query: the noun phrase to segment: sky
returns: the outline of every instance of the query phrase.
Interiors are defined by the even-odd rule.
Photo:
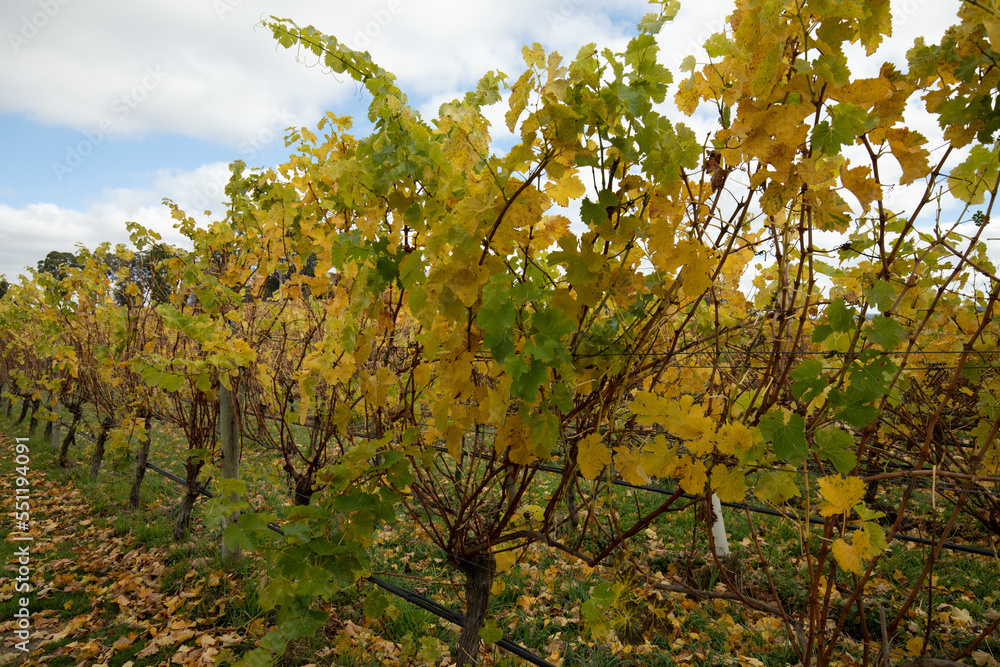
[[[0,5],[0,252],[0,273],[12,281],[52,250],[73,252],[78,243],[91,248],[104,241],[127,242],[126,221],[135,221],[160,233],[167,243],[183,244],[162,201],[166,197],[199,219],[207,209],[219,217],[230,161],[242,159],[251,167],[275,166],[290,154],[282,139],[288,126],[314,128],[325,111],[356,117],[356,134],[362,136],[369,96],[351,80],[323,70],[310,56],[279,47],[261,21],[273,15],[314,26],[353,47],[369,51],[379,64],[397,76],[400,87],[426,120],[434,118],[440,105],[465,94],[488,70],[500,70],[514,80],[524,69],[520,46],[537,42],[569,59],[587,42],[622,51],[642,15],[654,9],[643,0],[466,0],[462,3],[439,0],[4,0]],[[872,58],[858,50],[850,64],[855,75],[876,75],[883,60],[905,66],[905,55],[917,35],[935,43],[954,21],[958,0],[893,0],[894,34]],[[680,80],[679,64],[686,54],[707,61],[700,45],[723,26],[734,0],[682,0],[679,15],[660,32],[661,60]],[[933,140],[937,128],[932,118],[914,107],[908,120]],[[705,135],[715,127],[707,117],[686,118],[678,112],[673,116]],[[504,144],[503,105],[498,105],[487,115],[494,119],[494,141]]]

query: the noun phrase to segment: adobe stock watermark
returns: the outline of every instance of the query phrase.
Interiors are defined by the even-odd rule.
[[[671,59],[663,64],[673,68],[678,68],[687,56],[699,54],[704,55],[702,51],[705,44],[713,35],[721,33],[726,34],[729,26],[728,20],[725,12],[703,22],[701,31],[691,36],[684,49],[673,49],[669,57]]]
[[[191,201],[196,210],[207,212],[215,206],[219,206],[223,201],[227,181],[208,180],[200,185],[193,195]]]
[[[243,0],[214,0],[212,6],[219,20],[224,20],[225,16],[234,11],[241,5],[243,4]]]
[[[362,25],[356,28],[354,34],[348,39],[342,40],[345,45],[352,49],[363,51],[384,31],[397,15],[403,12],[402,3],[398,0],[390,0],[383,8],[372,10],[367,21]],[[243,4],[245,0],[213,0],[213,8],[219,20],[224,20],[227,15],[234,11]],[[564,0],[568,2],[574,2],[579,0]]]
[[[253,158],[265,147],[278,137],[284,137],[284,131],[293,124],[293,117],[285,110],[279,110],[275,109],[266,124],[259,130],[245,139],[238,146],[239,153],[248,160]]]
[[[14,593],[25,594],[14,601],[15,637],[18,641],[14,643],[16,649],[23,652],[29,652],[28,644],[31,634],[31,624],[30,599],[26,594],[31,592],[32,588],[30,583],[31,567],[30,543],[34,540],[30,533],[30,483],[29,479],[30,465],[28,438],[16,438],[15,450],[14,507],[15,524],[11,539],[16,542],[24,542],[13,553],[9,569],[17,574],[14,580]]]
[[[62,161],[54,161],[51,166],[58,181],[62,182],[65,177],[81,165],[88,156],[111,135],[119,129],[120,123],[127,119],[148,97],[151,92],[160,86],[167,77],[167,73],[158,65],[148,67],[142,80],[128,91],[115,99],[110,106],[111,115],[101,120],[96,127],[82,132],[83,138],[75,144],[67,146],[65,156]]]
[[[364,51],[392,22],[403,10],[402,4],[397,0],[390,0],[383,8],[374,10],[369,14],[370,18],[361,26],[357,27],[352,37],[344,42],[350,48],[357,51]]]
[[[922,9],[928,0],[904,0],[898,6],[898,11],[893,12],[893,27],[897,29],[905,24]]]
[[[72,0],[39,0],[36,4],[38,10],[22,17],[18,31],[10,30],[7,35],[11,48],[15,54],[24,46],[38,35]]]
[[[283,138],[285,130],[294,124],[294,118],[285,110],[275,109],[266,123],[256,132],[246,137],[238,146],[241,158],[247,161],[254,159],[266,146],[279,137]],[[219,180],[209,179],[200,184],[190,199],[190,204],[197,210],[202,211],[210,209],[221,204],[225,196],[225,188],[228,182],[228,178]]]
[[[550,9],[546,10],[545,15],[550,27],[567,20],[575,15],[579,15],[583,4],[582,0],[562,0],[554,10]]]

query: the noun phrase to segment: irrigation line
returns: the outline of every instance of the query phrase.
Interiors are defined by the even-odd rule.
[[[418,593],[392,584],[374,576],[367,576],[366,580],[392,594],[460,627],[464,627],[464,616]],[[782,518],[790,518],[815,524],[824,524],[824,520],[747,504],[720,501],[722,506]],[[495,645],[539,667],[557,667],[533,654],[526,648],[503,637]],[[992,557],[996,557],[996,553],[990,550],[945,542],[940,547],[953,551]],[[611,480],[613,485],[660,494],[673,495],[674,491],[650,485],[634,485],[623,480]],[[925,545],[937,545],[934,540],[897,533],[892,539]],[[181,485],[188,485],[185,480],[147,461],[147,467]],[[538,470],[549,473],[564,474],[563,468],[546,464],[537,464]],[[284,536],[284,531],[276,524],[272,522],[267,524],[267,528]],[[694,500],[702,498],[691,494],[683,493],[678,497]],[[201,494],[211,498],[216,496],[206,488],[202,488]],[[76,432],[86,439],[96,442],[94,438],[85,433]],[[843,530],[859,530],[860,526],[848,525]],[[447,448],[432,446],[436,450],[447,452]],[[482,454],[474,454],[469,455],[489,458]],[[68,427],[64,422],[58,421],[60,425]]]
[[[375,576],[368,576],[365,580],[408,602],[426,610],[442,619],[461,627],[465,626],[465,616],[450,609],[414,591],[397,586]],[[495,645],[524,660],[540,667],[555,667],[557,666],[539,657],[523,646],[502,637]],[[181,485],[187,486],[186,480],[148,461],[146,466],[161,475]],[[267,524],[267,528],[280,535],[285,535],[284,531],[276,524],[272,522]],[[202,488],[199,492],[209,498],[217,498],[208,488]],[[76,434],[95,443],[96,439],[85,433],[76,430]],[[60,421],[59,424],[68,427],[65,423]]]
[[[367,580],[400,597],[454,624],[464,627],[464,615],[459,614],[420,594],[400,587],[373,576],[368,576]],[[524,647],[504,638],[494,643],[498,646],[524,660],[540,667],[556,667],[554,664],[538,657]]]

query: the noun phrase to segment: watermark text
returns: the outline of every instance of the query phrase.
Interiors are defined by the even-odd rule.
[[[14,517],[15,523],[12,540],[16,542],[24,542],[13,553],[13,560],[9,569],[16,572],[14,587],[15,593],[28,594],[32,590],[30,581],[31,569],[30,543],[33,539],[30,533],[30,483],[29,479],[30,463],[28,438],[17,438],[15,449],[15,481]],[[30,598],[25,595],[17,598],[14,613],[15,625],[14,634],[16,639],[15,646],[19,651],[27,652],[31,633],[30,612],[29,608]]]

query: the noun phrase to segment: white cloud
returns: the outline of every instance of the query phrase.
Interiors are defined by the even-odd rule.
[[[624,0],[609,6],[586,0],[555,0],[457,4],[440,0],[376,0],[355,3],[289,2],[278,9],[263,0],[158,0],[136,3],[125,0],[9,0],[0,5],[0,25],[12,26],[0,47],[0,84],[6,93],[0,100],[0,111],[23,114],[36,121],[88,131],[113,121],[115,136],[133,138],[155,131],[223,142],[234,147],[267,126],[277,109],[293,119],[295,125],[313,125],[326,108],[335,108],[357,94],[358,87],[317,67],[313,53],[285,51],[258,22],[277,10],[303,26],[311,24],[348,44],[370,50],[377,62],[398,75],[402,88],[419,99],[470,86],[487,70],[521,71],[520,43],[539,39],[560,48],[575,48],[586,41],[621,42],[627,30],[610,22],[610,16],[637,16],[644,10],[639,0]]]
[[[23,273],[26,266],[33,267],[51,251],[75,252],[78,244],[92,248],[104,241],[115,243],[127,243],[128,237],[124,224],[127,219],[140,220],[148,226],[169,236],[176,236],[166,209],[149,205],[124,208],[111,201],[102,201],[86,211],[67,209],[51,204],[32,204],[20,209],[0,204],[0,274],[5,274],[10,282]],[[110,220],[118,220],[118,225],[111,225]]]
[[[0,111],[21,114],[37,121],[122,138],[140,138],[154,131],[226,143],[234,156],[252,162],[259,149],[281,135],[288,125],[314,126],[326,108],[341,114],[368,98],[355,83],[317,67],[314,54],[283,50],[258,22],[274,12],[333,35],[350,45],[371,51],[376,61],[399,77],[399,85],[427,118],[435,117],[440,103],[459,97],[488,70],[500,70],[515,79],[524,68],[520,46],[538,40],[570,61],[585,42],[623,51],[638,18],[653,8],[641,0],[513,0],[503,3],[455,3],[444,0],[372,0],[350,3],[289,0],[280,5],[262,0],[151,0],[140,3],[117,0],[6,0],[0,4],[0,25],[9,26],[0,43]],[[190,171],[157,171],[148,190],[109,188],[74,209],[39,203],[19,208],[0,206],[0,272],[16,275],[25,264],[32,264],[51,250],[71,250],[76,241],[91,246],[104,240],[125,241],[125,220],[137,220],[163,233],[169,242],[181,242],[160,199],[168,196],[195,217],[206,208],[217,209],[229,171],[221,162]],[[892,0],[895,35],[871,58],[852,48],[852,72],[872,77],[885,59],[905,66],[905,53],[917,35],[934,43],[954,20],[959,0]],[[679,16],[660,34],[661,60],[681,79],[677,66],[689,52],[707,62],[701,46],[712,33],[723,29],[733,0],[683,1]],[[939,135],[934,118],[916,106],[907,110],[907,119],[936,146]],[[695,128],[700,140],[719,125],[707,112],[687,119],[667,105],[667,116]],[[508,145],[513,139],[503,123],[506,100],[487,110],[496,144]],[[909,205],[923,189],[918,184],[892,192],[893,206]]]
[[[103,242],[130,244],[125,222],[134,221],[160,234],[164,242],[172,245],[187,246],[187,240],[176,230],[168,208],[161,201],[168,197],[190,216],[201,222],[206,222],[205,209],[212,210],[211,219],[220,219],[224,214],[221,203],[225,197],[223,189],[230,176],[227,163],[216,163],[202,166],[193,171],[163,170],[156,173],[148,190],[124,188],[107,189],[80,209],[66,208],[47,203],[33,204],[18,208],[0,205],[0,273],[11,279],[23,273],[25,266],[34,266],[52,250],[75,252],[77,244],[92,248]]]

